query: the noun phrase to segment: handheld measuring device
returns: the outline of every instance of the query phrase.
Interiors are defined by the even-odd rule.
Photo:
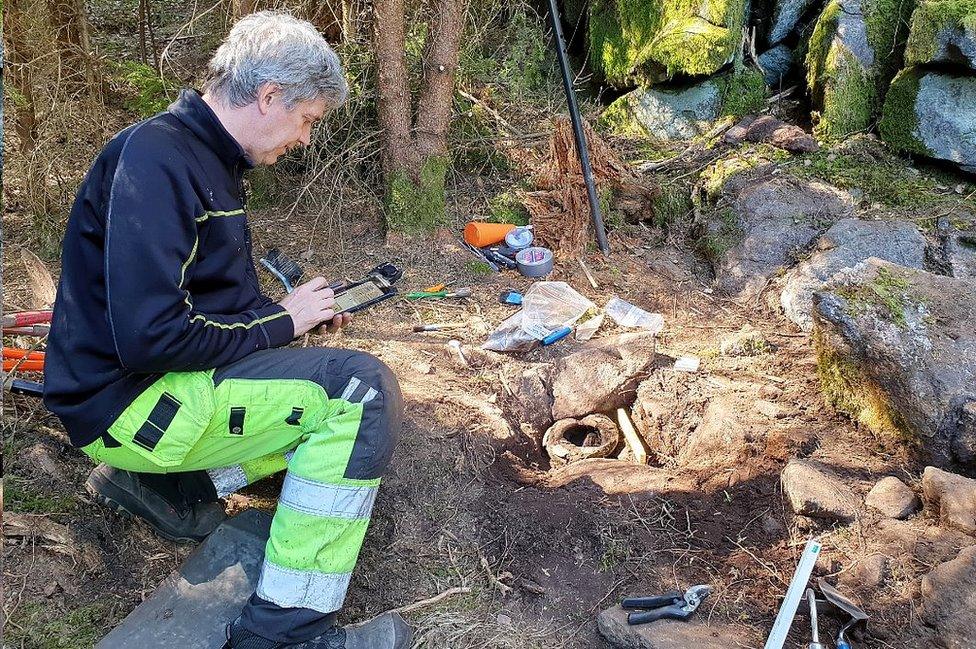
[[[363,279],[335,288],[335,314],[357,312],[396,295],[398,290],[392,285],[402,277],[402,271],[391,263],[387,262],[379,265],[369,272]]]

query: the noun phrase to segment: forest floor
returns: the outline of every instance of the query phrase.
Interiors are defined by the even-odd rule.
[[[450,242],[387,246],[368,221],[348,215],[342,240],[316,230],[312,220],[266,208],[251,214],[256,250],[277,246],[301,261],[307,272],[331,278],[357,275],[385,260],[405,269],[403,286],[416,289],[442,281],[474,288],[474,296],[462,302],[411,303],[397,298],[368,310],[340,334],[311,337],[309,345],[341,346],[373,352],[391,366],[403,384],[407,413],[405,431],[380,496],[343,616],[351,622],[461,586],[472,590],[407,615],[418,630],[417,647],[601,647],[594,618],[602,609],[629,595],[652,594],[706,582],[716,588],[697,617],[720,630],[737,626],[757,646],[772,621],[809,532],[798,527],[779,489],[780,468],[794,455],[821,459],[865,493],[878,477],[896,472],[917,476],[920,469],[906,454],[872,441],[822,403],[808,336],[756,303],[741,304],[712,294],[709,267],[681,242],[669,242],[639,226],[619,228],[610,238],[611,256],[585,255],[600,289],[592,289],[575,259],[560,263],[548,279],[565,281],[601,306],[614,294],[666,319],[657,347],[661,372],[684,353],[702,357],[701,370],[685,385],[676,408],[718,385],[768,386],[783,414],[767,421],[765,451],[746,465],[711,473],[638,466],[619,460],[568,478],[550,469],[547,458],[518,432],[522,409],[512,406],[504,382],[531,362],[548,362],[580,346],[572,341],[522,355],[479,352],[478,345],[512,311],[497,300],[502,288],[526,289],[529,281],[511,272],[493,276],[476,272],[467,253]],[[42,520],[46,532],[7,541],[5,551],[6,647],[87,647],[138,605],[193,549],[159,540],[145,525],[118,517],[92,503],[82,488],[91,462],[69,444],[56,419],[33,399],[9,396],[3,404],[6,510]],[[867,550],[856,525],[820,534],[825,549],[816,573],[830,577],[851,569]],[[872,626],[905,625],[911,618],[908,574],[871,604]],[[721,340],[748,322],[772,342],[770,351],[751,358],[727,358],[717,353]],[[472,360],[470,368],[454,360],[441,333],[414,334],[412,324],[468,319],[471,327],[453,332]],[[272,478],[230,498],[231,512],[250,506],[272,511],[280,479]],[[4,260],[5,307],[23,306],[25,279],[12,251]],[[269,293],[281,292],[264,273]],[[906,646],[888,641],[863,646]],[[598,337],[612,334],[607,324]]]

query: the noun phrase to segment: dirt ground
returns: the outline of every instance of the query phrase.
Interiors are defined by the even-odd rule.
[[[668,374],[674,358],[690,353],[703,359],[699,372],[683,379],[675,394],[675,412],[699,406],[717,388],[742,385],[763,389],[783,410],[754,433],[763,441],[757,454],[731,467],[691,469],[637,466],[617,459],[572,472],[551,470],[546,457],[519,430],[520,409],[514,407],[504,379],[530,362],[549,362],[581,345],[568,339],[548,349],[515,356],[477,350],[487,333],[512,312],[497,300],[502,288],[526,289],[528,281],[511,272],[487,276],[473,271],[469,256],[449,239],[380,241],[370,220],[347,216],[340,237],[314,229],[312,221],[265,210],[251,215],[256,252],[276,245],[301,262],[310,275],[355,277],[384,260],[404,268],[403,288],[417,289],[441,281],[474,288],[474,298],[458,302],[389,301],[361,315],[342,334],[313,336],[307,345],[343,346],[373,352],[392,367],[402,383],[407,405],[406,427],[389,475],[385,480],[343,617],[351,622],[461,586],[471,590],[407,615],[418,630],[416,647],[604,647],[596,629],[596,614],[626,596],[654,594],[703,582],[715,586],[695,622],[743,630],[754,642],[729,646],[761,646],[806,540],[816,532],[825,546],[814,576],[839,578],[856,567],[873,546],[863,533],[865,520],[837,530],[801,530],[781,495],[778,472],[791,456],[822,459],[864,494],[878,477],[896,472],[912,483],[922,468],[907,452],[878,443],[823,405],[808,337],[758,303],[741,304],[712,294],[708,268],[689,250],[641,226],[620,228],[610,238],[613,255],[587,254],[586,261],[600,287],[593,290],[575,260],[561,262],[549,279],[566,281],[601,306],[614,294],[666,318],[653,373]],[[160,541],[142,524],[121,518],[92,503],[82,489],[90,461],[70,446],[57,421],[32,399],[8,396],[3,405],[6,505],[33,529],[5,539],[4,590],[8,623],[4,647],[88,647],[143,600],[193,548]],[[913,585],[934,559],[930,554],[899,556],[899,567],[877,595],[863,601],[872,616],[860,647],[914,647],[925,634],[914,614]],[[717,353],[721,339],[747,322],[764,333],[773,346],[769,352],[750,358],[726,358]],[[249,506],[272,510],[280,476],[252,486],[228,502],[231,512]],[[5,308],[24,307],[15,250],[7,249],[4,262]],[[468,320],[469,327],[449,334],[411,332],[413,324]],[[472,365],[461,365],[445,346],[451,336],[461,341]],[[790,646],[807,646],[809,626],[798,616]],[[267,274],[261,274],[271,295],[280,292]],[[828,632],[836,632],[836,619],[821,617]],[[924,530],[928,523],[921,516],[911,524]],[[598,337],[612,335],[613,327],[605,324]]]

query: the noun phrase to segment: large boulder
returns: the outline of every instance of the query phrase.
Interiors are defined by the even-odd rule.
[[[702,245],[713,263],[718,287],[724,291],[742,297],[751,297],[763,288],[774,275],[794,264],[799,254],[836,221],[850,215],[854,202],[850,193],[817,180],[800,180],[788,174],[764,173],[758,169],[759,173],[737,173],[722,185],[716,207],[706,221]]]
[[[967,67],[976,72],[976,3],[965,0],[920,0],[912,15],[909,36],[905,53],[905,66],[922,65],[942,65]]]
[[[882,137],[887,143],[900,152],[912,153],[952,162],[969,171],[976,171],[976,76],[964,76],[948,72],[934,71],[919,67],[902,69],[891,83],[884,105],[883,116],[879,126]]]
[[[796,56],[791,48],[783,44],[778,44],[759,55],[758,62],[763,71],[765,84],[773,89],[781,86],[785,78],[789,75],[793,68]]]
[[[923,621],[935,629],[935,646],[947,649],[970,649],[976,636],[976,546],[971,546],[961,551],[956,558],[938,566],[921,579],[922,608],[921,615]]]
[[[775,45],[787,40],[798,28],[806,13],[816,5],[822,4],[823,0],[776,0],[772,16],[772,22],[768,36],[769,45]]]
[[[708,131],[720,114],[722,102],[722,90],[719,83],[714,80],[707,80],[697,84],[678,89],[659,90],[652,88],[638,88],[617,99],[606,109],[601,117],[602,122],[617,133],[644,135],[663,140],[690,139]]]
[[[634,80],[657,81],[677,75],[695,76],[713,74],[730,61],[740,43],[747,5],[745,0],[594,0],[590,4],[589,25],[589,57],[593,67],[613,85],[626,86]]]
[[[655,339],[652,333],[639,332],[621,335],[589,342],[577,351],[561,358],[554,365],[552,379],[552,418],[556,420],[580,417],[596,412],[607,412],[629,404],[633,399],[634,391],[651,369],[655,356]]]
[[[851,267],[870,257],[876,257],[904,266],[915,268],[924,268],[926,241],[914,224],[902,221],[868,221],[852,218],[840,220],[816,241],[813,254],[788,272],[783,279],[780,302],[786,316],[804,331],[810,331],[813,326],[812,312],[813,304],[813,293],[837,272],[845,268]]]
[[[814,344],[818,358],[818,372],[827,401],[879,435],[908,440],[923,447],[934,464],[945,465],[953,460],[976,465],[976,421],[966,413],[976,413],[976,307],[976,280],[947,277],[907,268],[873,258],[837,274],[822,290],[814,294]]]
[[[907,21],[912,7],[911,2],[893,4],[884,0],[831,0],[818,19],[810,39],[807,55],[807,81],[815,107],[816,133],[827,138],[840,138],[867,128],[879,111],[884,91],[897,70],[900,52],[892,52],[893,45],[904,41]]]

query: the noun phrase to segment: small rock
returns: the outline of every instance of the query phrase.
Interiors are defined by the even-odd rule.
[[[746,139],[752,142],[765,143],[796,153],[807,153],[819,150],[819,146],[813,136],[807,133],[797,126],[787,123],[768,115],[764,115],[754,120],[748,127],[746,134]]]
[[[922,486],[925,499],[938,509],[940,519],[945,526],[957,529],[972,535],[976,535],[976,480],[928,466],[924,471],[922,479]]]
[[[499,613],[496,618],[497,622],[500,626],[510,627],[512,624],[512,618],[508,615],[503,613]]]
[[[857,514],[857,500],[851,490],[830,470],[818,462],[807,460],[793,460],[787,464],[782,473],[781,478],[783,489],[795,513],[819,519],[829,519],[847,522],[853,521]]]
[[[870,591],[877,590],[883,583],[886,577],[888,568],[888,558],[881,554],[874,554],[859,562],[851,571],[841,574],[841,583],[848,587],[864,591]]]
[[[769,401],[762,400],[760,399],[755,402],[755,409],[767,417],[774,419],[779,419],[784,417],[785,413],[780,405]]]
[[[645,132],[645,134],[663,140],[690,139],[707,132],[721,113],[721,87],[715,80],[710,79],[697,84],[678,89],[638,88],[614,101],[607,110],[607,114],[613,115]]]
[[[942,646],[948,649],[968,649],[973,647],[973,638],[976,638],[976,546],[971,546],[961,551],[956,558],[938,566],[922,578],[921,583],[922,607],[921,616],[924,621],[935,629]]]
[[[911,489],[895,476],[888,476],[877,482],[867,495],[865,503],[889,518],[900,519],[906,518],[916,511],[920,505],[919,499]]]
[[[733,627],[714,625],[707,626],[693,621],[661,620],[652,623],[632,626],[627,623],[627,612],[618,605],[605,610],[598,616],[598,627],[601,634],[612,647],[619,649],[726,649],[737,646],[751,646],[749,637]]]
[[[763,333],[746,323],[739,331],[724,338],[720,344],[720,351],[723,356],[755,356],[769,351],[770,346]]]

